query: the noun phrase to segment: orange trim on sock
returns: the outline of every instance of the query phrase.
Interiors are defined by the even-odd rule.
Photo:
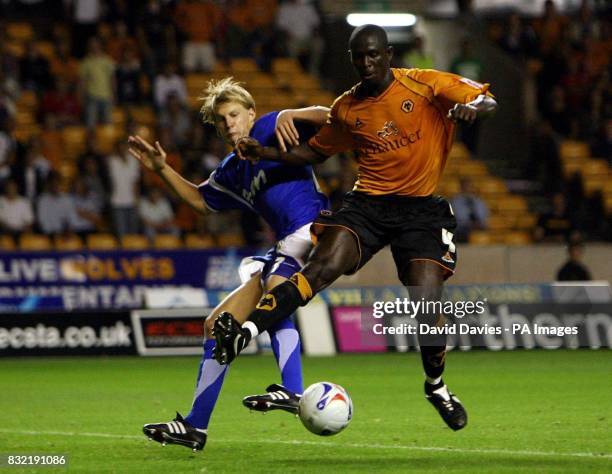
[[[295,285],[299,292],[304,302],[305,301],[309,301],[313,296],[313,292],[311,287],[309,283],[302,273],[296,272],[290,277],[289,281]]]

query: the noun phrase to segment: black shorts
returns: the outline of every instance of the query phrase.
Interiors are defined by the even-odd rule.
[[[313,224],[311,231],[316,236],[321,234],[326,227],[333,226],[344,227],[355,235],[359,246],[360,258],[358,265],[346,274],[354,273],[366,264],[374,254],[387,245],[390,245],[400,281],[405,282],[410,262],[417,260],[431,260],[445,269],[445,279],[454,273],[456,261],[456,250],[453,238],[456,222],[449,203],[440,196],[415,197],[391,195],[379,196],[372,196],[357,192],[351,192],[345,195],[341,208],[337,212],[322,211]]]

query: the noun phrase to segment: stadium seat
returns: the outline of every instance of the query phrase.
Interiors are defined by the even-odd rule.
[[[17,108],[20,110],[35,110],[38,106],[38,99],[36,93],[32,91],[28,90],[21,91],[21,93],[17,102]]]
[[[583,166],[588,160],[582,157],[569,157],[562,160],[563,171],[565,176],[568,177],[572,175],[577,172],[580,172]]]
[[[14,136],[16,140],[23,143],[28,142],[31,138],[40,134],[41,130],[39,125],[34,124],[27,125],[21,126],[14,131]]]
[[[604,204],[606,211],[608,214],[612,214],[612,195],[605,195],[604,198]]]
[[[275,75],[299,75],[304,73],[299,63],[295,59],[291,58],[278,58],[273,60],[272,65],[272,70]]]
[[[567,158],[586,158],[590,156],[590,151],[589,147],[587,143],[569,140],[566,140],[561,143],[560,150],[560,155],[562,160],[565,160]]]
[[[583,179],[584,190],[586,195],[590,195],[597,191],[603,191],[608,179],[606,175],[586,175]]]
[[[145,236],[138,234],[126,234],[121,239],[121,246],[123,249],[136,250],[145,250],[151,247],[148,240]]]
[[[104,233],[98,234],[92,234],[87,237],[87,248],[91,250],[117,250],[118,246],[116,238],[112,234]]]
[[[235,58],[230,61],[229,68],[231,72],[237,75],[243,75],[246,73],[250,74],[253,73],[257,73],[260,71],[259,68],[254,60],[250,58]]]
[[[121,127],[123,127],[126,121],[126,113],[124,109],[119,107],[113,107],[111,115],[111,122],[115,125]]]
[[[321,91],[321,86],[320,81],[316,78],[312,76],[308,75],[300,75],[292,78],[289,84],[293,89],[299,91],[310,90]]]
[[[50,41],[36,41],[36,48],[44,58],[50,61],[55,57],[55,48],[54,44]]]
[[[493,215],[489,216],[488,225],[488,229],[494,232],[497,231],[506,231],[513,228],[515,220],[514,216],[498,215]]]
[[[606,161],[601,159],[592,159],[586,161],[582,166],[581,171],[585,178],[589,176],[605,177],[608,175],[609,169],[608,165]]]
[[[502,180],[495,178],[485,178],[475,182],[476,187],[481,194],[490,196],[495,195],[501,195],[507,193],[507,189],[506,185]]]
[[[168,249],[166,250],[175,249],[182,249],[182,243],[179,237],[169,234],[160,234],[155,236],[154,241],[154,247],[157,249]]]
[[[516,227],[521,230],[527,230],[534,229],[537,223],[538,218],[534,215],[530,214],[522,214],[517,217],[516,223]]]
[[[16,248],[15,242],[13,238],[9,235],[0,235],[0,251],[14,251]]]
[[[139,106],[130,108],[129,112],[129,116],[137,123],[142,125],[151,126],[156,125],[157,120],[153,108],[150,106]]]
[[[476,180],[488,175],[488,171],[484,163],[477,161],[471,160],[466,162],[458,168],[459,174],[463,177],[470,177]]]
[[[504,235],[503,242],[508,245],[526,245],[531,243],[531,238],[530,234],[526,232],[515,231],[513,232],[509,232]]]
[[[47,235],[37,234],[23,234],[19,239],[19,246],[20,250],[29,251],[47,251],[52,250],[52,246],[51,241]]]
[[[494,243],[492,238],[490,234],[486,231],[472,231],[469,236],[468,243],[476,245],[490,245]]]
[[[62,251],[67,251],[82,250],[84,246],[82,241],[80,237],[74,234],[64,236],[56,236],[54,239],[54,244],[55,250]]]
[[[469,159],[470,155],[469,151],[465,146],[465,145],[459,142],[455,142],[452,147],[449,153],[449,160],[462,159]]]
[[[98,125],[95,132],[98,149],[100,153],[106,155],[112,153],[115,147],[115,145],[120,136],[121,131],[112,124],[107,124],[103,125]]]
[[[62,131],[62,136],[67,157],[68,158],[75,158],[85,150],[87,132],[85,127],[81,126],[67,126]]]
[[[209,235],[205,235],[205,236],[197,234],[187,234],[185,238],[185,244],[187,248],[196,249],[204,249],[213,248],[216,246],[213,237]]]
[[[527,204],[525,200],[522,196],[506,196],[496,200],[495,207],[498,212],[503,213],[511,213],[516,214],[526,212],[528,209]]]
[[[217,236],[217,245],[220,247],[239,247],[244,245],[245,243],[243,238],[241,234],[235,233],[224,233],[226,234],[221,234]]]
[[[31,24],[23,22],[15,22],[7,24],[5,30],[8,37],[14,40],[21,42],[28,42],[33,38],[34,34],[33,28]]]
[[[15,122],[18,128],[25,126],[31,125],[36,123],[36,119],[34,115],[31,111],[27,110],[21,110],[16,112],[15,118]]]

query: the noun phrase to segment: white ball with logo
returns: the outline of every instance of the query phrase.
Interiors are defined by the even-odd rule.
[[[352,401],[346,390],[339,385],[329,382],[319,382],[309,386],[304,392],[299,402],[299,416],[301,421],[308,430],[315,434],[323,436],[328,436],[336,434],[343,430],[350,423],[353,413]]]

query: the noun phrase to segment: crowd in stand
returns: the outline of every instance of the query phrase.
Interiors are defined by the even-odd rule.
[[[560,145],[563,140],[579,140],[589,143],[591,156],[603,159],[612,167],[612,61],[612,26],[608,12],[604,11],[603,2],[582,1],[579,10],[572,16],[561,15],[553,0],[546,0],[541,16],[533,19],[522,18],[518,13],[509,14],[501,28],[492,29],[492,36],[503,50],[520,62],[526,73],[532,75],[536,88],[536,106],[539,116],[532,125],[531,152],[524,170],[524,177],[541,181],[543,194],[549,198],[550,210],[541,214],[536,232],[536,240],[555,241],[571,238],[609,239],[612,234],[610,216],[606,214],[601,192],[586,195],[579,172],[569,177],[564,176],[560,153]],[[594,3],[600,7],[597,15],[593,9]]]
[[[151,133],[168,151],[170,164],[194,182],[202,182],[228,151],[212,129],[202,125],[197,112],[189,107],[185,76],[190,73],[212,71],[218,63],[237,57],[252,57],[265,72],[275,57],[292,56],[299,60],[305,69],[317,73],[319,66],[322,41],[318,35],[319,15],[312,4],[296,0],[230,0],[223,2],[204,0],[130,2],[118,0],[74,0],[62,3],[66,9],[57,12],[57,4],[42,0],[38,2],[5,2],[1,6],[0,28],[0,230],[15,236],[32,231],[52,235],[74,233],[83,236],[93,232],[110,231],[117,236],[141,232],[151,238],[160,233],[183,234],[189,232],[240,232],[240,222],[244,223],[244,238],[248,244],[264,244],[271,238],[262,227],[239,215],[215,215],[203,219],[164,191],[160,179],[141,169],[137,161],[127,154],[126,136],[138,131],[138,122],[131,117],[132,107],[154,104],[155,116]],[[65,159],[59,132],[66,127],[84,124],[87,128],[86,150],[76,160],[78,174],[69,182],[61,177],[61,162]],[[21,94],[34,93],[37,100],[36,119],[40,125],[40,133],[25,140],[15,139],[17,106]],[[37,27],[19,55],[10,48],[5,23],[1,17],[10,18],[13,13],[23,15]],[[124,133],[111,153],[101,153],[96,132],[99,125],[113,123],[113,110],[122,109],[127,117]],[[53,55],[44,54],[38,44],[42,40],[52,43]],[[53,8],[52,16],[46,20],[40,17],[45,7]]]

